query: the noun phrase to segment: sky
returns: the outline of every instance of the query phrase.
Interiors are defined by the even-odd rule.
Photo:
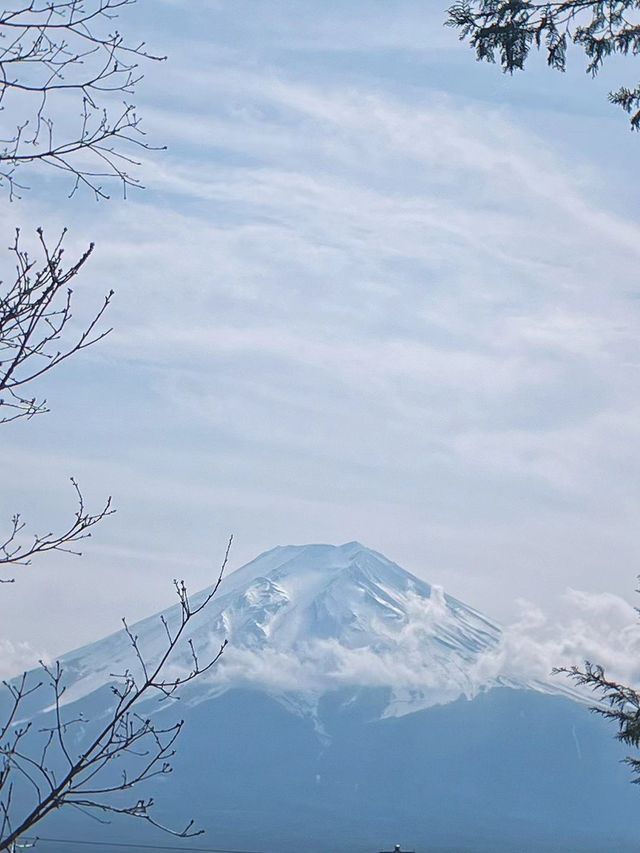
[[[137,172],[146,189],[98,202],[52,173],[34,173],[22,198],[0,207],[0,223],[8,245],[16,225],[28,236],[41,224],[52,235],[67,225],[69,254],[94,240],[97,250],[77,283],[78,323],[111,287],[117,292],[108,319],[114,332],[42,382],[51,413],[2,427],[0,520],[19,510],[34,531],[61,528],[75,507],[68,477],[76,477],[92,507],[111,494],[118,513],[102,523],[79,557],[51,555],[15,572],[16,583],[1,588],[0,644],[6,673],[95,639],[172,602],[171,579],[183,577],[194,591],[211,583],[233,532],[232,569],[277,544],[360,541],[503,623],[523,624],[523,605],[547,631],[585,630],[591,646],[614,641],[632,610],[639,563],[640,457],[640,209],[634,183],[640,140],[605,94],[634,75],[630,65],[616,64],[601,79],[589,79],[577,54],[565,76],[550,71],[535,57],[525,73],[506,78],[496,66],[480,65],[444,22],[446,5],[405,0],[386,3],[143,0],[122,12],[120,28],[169,58],[146,68],[135,99],[150,141],[168,149],[145,153]]]

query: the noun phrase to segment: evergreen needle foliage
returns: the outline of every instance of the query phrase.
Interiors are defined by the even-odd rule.
[[[599,703],[593,707],[592,711],[615,723],[618,729],[616,738],[627,746],[637,750],[640,746],[640,691],[607,678],[603,667],[586,661],[583,668],[575,666],[554,669],[554,673],[564,673],[579,686],[589,688],[599,697]],[[629,756],[624,760],[631,768],[634,775],[633,782],[640,785],[640,759]]]
[[[595,77],[607,58],[613,55],[637,55],[640,51],[640,0],[566,0],[562,2],[537,3],[526,0],[460,0],[449,8],[446,24],[459,30],[461,40],[467,40],[476,53],[476,59],[494,63],[498,61],[504,71],[510,73],[523,69],[532,48],[545,50],[548,66],[560,71],[566,70],[568,45],[572,44],[583,50],[587,60],[587,72]],[[630,114],[631,129],[640,130],[640,84],[629,87],[623,86],[609,94],[609,100]]]

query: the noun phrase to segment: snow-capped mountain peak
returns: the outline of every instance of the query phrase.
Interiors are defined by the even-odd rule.
[[[278,828],[285,818],[317,826],[318,850],[326,846],[325,828],[340,815],[348,832],[356,814],[367,827],[391,809],[392,825],[404,826],[417,815],[424,823],[424,844],[434,846],[433,823],[442,815],[441,845],[449,845],[466,810],[478,807],[480,833],[462,831],[460,845],[489,838],[483,849],[494,849],[498,831],[537,796],[533,813],[550,838],[567,827],[566,808],[554,812],[564,790],[579,788],[574,800],[575,827],[582,827],[583,804],[607,805],[610,817],[601,836],[608,838],[632,805],[616,811],[628,787],[626,777],[602,776],[603,764],[593,764],[593,744],[602,733],[592,727],[581,735],[582,721],[593,722],[592,716],[548,693],[574,693],[524,670],[518,644],[487,617],[355,541],[342,545],[278,546],[227,576],[208,606],[188,626],[201,662],[216,654],[223,639],[230,641],[217,665],[182,691],[179,709],[155,697],[144,701],[144,715],[179,714],[187,721],[176,760],[180,784],[169,793],[158,778],[153,793],[167,815],[196,807],[219,839],[221,824],[231,832],[230,848],[264,843],[265,825]],[[138,669],[128,636],[120,632],[62,657],[65,687],[66,716],[98,723],[108,711],[114,674]],[[147,661],[162,655],[168,640],[160,616],[171,626],[179,615],[177,606],[130,626]],[[30,731],[45,732],[53,710],[50,690],[28,696],[28,717],[42,715]],[[169,677],[179,675],[193,664],[187,643],[169,662]],[[238,840],[238,815],[253,815],[247,841]],[[194,605],[209,593],[205,590],[191,598]],[[486,814],[499,814],[487,830]],[[274,833],[271,847],[285,849]],[[80,739],[89,731],[83,726],[76,731]],[[593,778],[603,783],[594,794]],[[493,690],[497,685],[522,689]]]
[[[403,633],[420,614],[424,629],[428,624],[433,636],[424,638],[467,656],[495,646],[501,633],[498,626],[475,611],[407,572],[382,555],[354,541],[341,546],[321,545],[276,547],[230,575],[222,585],[207,621],[210,630],[225,635],[232,646],[247,647],[268,646],[283,650],[291,650],[317,640],[333,640],[348,648],[388,648],[400,642]]]
[[[210,682],[193,687],[194,702],[238,684],[258,686],[273,693],[317,695],[337,687],[389,687],[396,713],[478,692],[480,664],[500,646],[501,628],[483,615],[356,541],[339,546],[320,544],[275,547],[226,576],[214,598],[192,626],[191,639],[205,654],[227,639],[228,647]],[[70,681],[67,695],[71,701],[108,682],[111,674],[133,664],[128,637],[122,632],[66,655],[62,662]],[[167,638],[158,614],[132,626],[142,650],[151,658],[161,651]],[[162,613],[169,624],[178,614],[176,606]],[[194,605],[210,592],[206,589],[193,597]],[[179,653],[174,665],[181,665]],[[184,664],[189,660],[185,649]]]
[[[186,701],[198,703],[236,686],[261,689],[297,708],[313,709],[322,695],[337,689],[383,688],[389,697],[385,715],[400,715],[465,696],[470,698],[497,685],[530,688],[543,692],[575,694],[563,685],[512,668],[505,653],[505,636],[499,626],[487,617],[356,541],[339,546],[320,544],[275,547],[225,577],[214,598],[190,626],[190,636],[202,660],[216,653],[224,639],[229,643],[220,662],[205,679],[198,679],[187,691]],[[61,661],[66,677],[65,701],[72,702],[113,681],[112,673],[137,668],[128,636],[123,631],[63,656]],[[171,625],[180,615],[177,605],[131,626],[143,655],[152,662],[166,649],[166,635],[161,616]],[[176,651],[170,663],[177,673],[191,666],[191,652],[187,645]],[[210,587],[192,597],[194,606],[210,593]]]

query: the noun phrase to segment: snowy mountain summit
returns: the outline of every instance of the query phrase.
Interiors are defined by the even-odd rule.
[[[504,671],[503,635],[499,626],[475,610],[406,571],[382,555],[354,541],[340,546],[314,545],[276,547],[225,577],[214,599],[194,623],[191,636],[201,655],[214,652],[225,638],[229,644],[222,659],[211,676],[194,684],[185,699],[197,703],[235,687],[256,687],[300,707],[311,709],[323,694],[336,689],[386,688],[389,698],[384,714],[396,716],[463,697],[470,698],[496,685],[527,687],[557,693],[557,688],[542,682],[519,679]],[[109,682],[110,674],[133,665],[129,639],[122,632],[64,656],[62,663],[69,679],[68,698],[71,702]],[[142,649],[151,657],[162,649],[166,638],[159,614],[133,626]],[[162,613],[169,622],[177,615],[176,607]],[[177,657],[173,666],[187,665],[187,649],[183,660]],[[193,597],[195,604],[209,593],[204,590]]]
[[[175,760],[175,786],[156,778],[151,789],[163,823],[176,825],[192,814],[221,848],[323,851],[330,847],[351,850],[381,849],[381,839],[397,838],[400,829],[417,849],[522,850],[523,839],[535,851],[638,850],[640,831],[631,819],[636,804],[619,748],[605,724],[580,706],[561,680],[548,683],[544,665],[534,678],[522,638],[359,543],[276,547],[226,577],[212,600],[188,627],[201,662],[216,653],[225,637],[229,643],[216,666],[182,690],[179,706],[149,699],[148,711],[172,722],[177,713],[186,722]],[[110,697],[111,674],[137,668],[129,639],[123,631],[63,657],[70,718],[100,721]],[[180,614],[176,606],[131,627],[147,660],[159,657],[168,640],[160,616],[171,624]],[[56,831],[67,837],[87,835],[72,812],[66,812]],[[169,678],[191,665],[188,645],[170,663]],[[106,839],[121,839],[131,828],[102,826]],[[43,713],[33,731],[46,731],[48,708]],[[588,837],[584,836],[584,814],[594,817]],[[205,589],[192,597],[194,605],[208,595]]]
[[[407,572],[383,556],[354,541],[341,546],[319,545],[277,547],[230,575],[218,601],[219,611],[215,628],[227,636],[231,644],[247,647],[299,648],[314,640],[333,640],[350,649],[364,648],[380,652],[396,646],[413,620],[419,619],[425,634],[422,639],[447,656],[456,655],[469,659],[479,652],[494,647],[499,639],[501,629],[485,617]]]

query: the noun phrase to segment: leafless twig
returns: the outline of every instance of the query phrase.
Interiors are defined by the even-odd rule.
[[[26,390],[70,357],[103,339],[111,329],[100,329],[102,318],[113,297],[113,290],[104,297],[101,305],[80,330],[72,334],[73,282],[91,255],[92,245],[78,258],[65,266],[63,242],[65,231],[52,246],[46,241],[42,229],[37,229],[39,257],[35,260],[22,248],[18,231],[11,249],[15,265],[14,274],[7,284],[0,282],[0,425],[23,418],[28,419],[47,411],[46,400],[35,397]],[[94,513],[88,510],[78,484],[72,477],[71,482],[76,494],[77,508],[72,520],[64,530],[28,536],[21,513],[13,515],[8,533],[0,538],[0,569],[9,565],[26,565],[36,555],[55,550],[77,553],[76,544],[91,535],[90,528],[113,512],[110,497],[100,511]],[[0,582],[12,581],[4,576]]]
[[[144,43],[129,42],[114,26],[114,21],[125,7],[132,5],[136,0],[23,0],[0,12],[0,104],[6,136],[0,140],[0,184],[6,185],[12,197],[26,187],[18,181],[17,173],[22,167],[39,163],[69,174],[72,178],[71,195],[81,186],[87,187],[98,197],[108,197],[102,181],[117,178],[124,190],[139,183],[129,170],[137,163],[130,151],[154,147],[147,142],[131,98],[142,77],[141,62],[165,59],[150,52]]]
[[[165,826],[153,814],[153,798],[134,798],[128,803],[116,798],[152,778],[170,773],[174,746],[183,724],[182,720],[165,725],[158,724],[146,703],[153,695],[162,700],[175,696],[180,689],[213,668],[223,653],[226,641],[213,653],[197,652],[187,633],[193,619],[207,607],[219,589],[229,558],[231,537],[216,582],[197,604],[192,603],[183,581],[174,581],[179,603],[175,621],[162,618],[166,636],[165,646],[159,655],[150,661],[140,647],[137,635],[123,622],[137,666],[113,676],[112,690],[115,704],[86,741],[75,738],[78,725],[89,726],[90,722],[83,716],[71,716],[65,703],[64,673],[62,666],[41,663],[41,677],[32,684],[28,673],[13,682],[4,682],[9,699],[5,721],[0,727],[0,851],[6,850],[50,813],[68,805],[99,816],[126,815],[137,818],[182,838],[201,834],[192,821],[177,829]],[[35,733],[32,722],[17,722],[24,716],[27,699],[45,688],[51,691],[51,722]],[[165,674],[170,661],[180,649],[189,651],[190,665],[179,676]],[[26,798],[31,803],[16,817],[16,801],[24,803]],[[114,761],[123,758],[121,774],[114,774]]]
[[[65,267],[63,243],[66,230],[53,245],[48,244],[41,228],[37,230],[40,257],[36,260],[21,248],[20,231],[16,232],[14,243],[10,248],[15,264],[14,277],[8,283],[0,282],[0,424],[23,417],[30,418],[47,410],[45,401],[24,394],[24,388],[56,367],[71,356],[103,339],[112,329],[100,330],[99,325],[113,297],[113,291],[108,292],[99,308],[85,327],[73,340],[65,340],[72,318],[73,290],[70,285],[86,264],[93,250],[93,244],[78,258]]]
[[[80,541],[91,537],[91,528],[116,511],[111,506],[111,497],[108,498],[104,506],[96,513],[90,513],[86,508],[83,496],[74,478],[70,479],[77,497],[77,508],[69,525],[59,532],[37,533],[27,538],[23,537],[26,525],[18,513],[13,516],[9,533],[0,544],[0,567],[10,565],[29,565],[34,556],[51,551],[63,552],[80,556],[81,552],[77,551],[73,546]],[[0,578],[0,583],[13,582],[13,578]]]

